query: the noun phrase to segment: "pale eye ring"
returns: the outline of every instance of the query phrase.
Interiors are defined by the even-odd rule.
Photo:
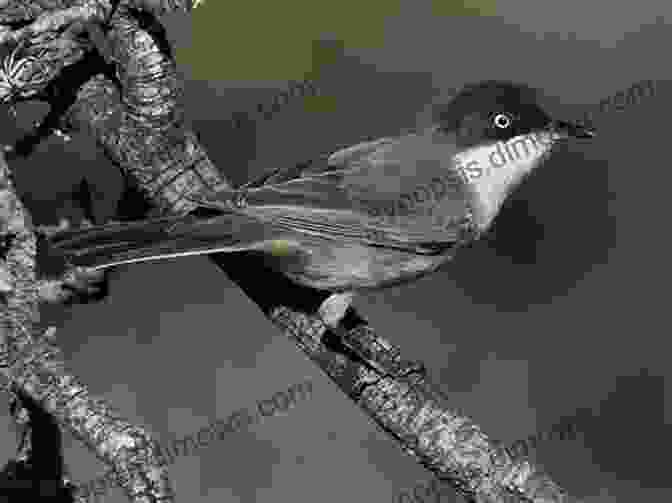
[[[494,125],[498,128],[502,129],[506,129],[510,127],[512,123],[512,118],[508,115],[503,113],[499,113],[494,116],[493,121]]]

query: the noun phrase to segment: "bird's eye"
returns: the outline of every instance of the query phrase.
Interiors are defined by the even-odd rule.
[[[498,128],[502,129],[506,129],[511,126],[512,120],[509,115],[503,113],[499,113],[494,116],[493,121],[494,125]]]

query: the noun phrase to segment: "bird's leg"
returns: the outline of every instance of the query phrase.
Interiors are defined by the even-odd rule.
[[[338,325],[351,305],[354,295],[351,291],[346,293],[333,294],[324,301],[318,310],[320,316],[331,331],[338,335],[341,343],[356,355],[368,366],[381,375],[394,378],[403,377],[413,373],[425,375],[426,369],[422,363],[400,359],[400,350],[366,330],[367,326],[357,327],[349,331]]]
[[[352,292],[333,294],[323,301],[318,310],[318,313],[327,326],[334,328],[338,325],[345,315],[347,309],[351,306],[354,296],[354,292]]]

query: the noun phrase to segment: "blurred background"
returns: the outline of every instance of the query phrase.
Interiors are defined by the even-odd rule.
[[[427,123],[431,104],[468,82],[494,78],[525,82],[543,90],[548,111],[565,119],[583,119],[585,109],[643,79],[656,79],[655,96],[593,116],[599,135],[593,142],[567,146],[523,185],[499,216],[491,238],[464,251],[446,268],[413,284],[359,297],[355,305],[380,333],[402,347],[405,357],[423,360],[443,391],[493,437],[509,443],[575,416],[583,429],[577,440],[544,442],[531,455],[568,492],[590,503],[672,500],[672,485],[663,455],[672,440],[672,400],[666,400],[666,385],[672,378],[665,335],[670,247],[666,229],[672,170],[667,166],[671,71],[660,61],[671,41],[672,5],[659,0],[620,4],[606,1],[539,3],[520,0],[477,1],[379,0],[366,10],[352,2],[245,2],[246,7],[208,0],[192,14],[163,17],[185,82],[188,115],[214,163],[237,184],[262,173],[370,138],[398,133]],[[45,320],[59,327],[57,334],[71,371],[130,420],[150,426],[163,442],[183,436],[303,380],[313,379],[313,396],[288,412],[179,460],[169,468],[180,502],[219,503],[396,501],[399,491],[428,478],[428,473],[405,454],[263,317],[255,305],[204,256],[125,266],[114,271],[110,297],[100,304],[44,310]],[[56,223],[59,217],[79,218],[81,213],[68,195],[84,177],[93,186],[97,221],[112,217],[121,189],[121,176],[86,134],[77,134],[69,144],[54,136],[29,159],[11,164],[20,191],[38,223]],[[292,101],[265,121],[251,119],[235,130],[229,120],[233,113],[250,111],[303,78],[320,78],[320,96]],[[66,433],[66,460],[74,479],[83,483],[103,473],[106,467]],[[16,120],[1,112],[2,143],[12,143],[48,110],[44,104],[21,104]],[[17,439],[4,406],[0,405],[0,463],[15,453]],[[116,487],[104,499],[113,503],[127,501]],[[446,495],[441,501],[462,501]]]

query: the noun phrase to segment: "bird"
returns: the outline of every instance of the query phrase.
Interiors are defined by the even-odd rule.
[[[72,267],[99,269],[124,264],[201,254],[251,252],[262,255],[267,265],[296,283],[329,293],[318,312],[329,327],[336,326],[357,293],[406,283],[430,274],[455,256],[456,251],[486,234],[507,197],[535,170],[548,159],[557,144],[573,139],[589,139],[595,136],[594,128],[553,118],[539,105],[539,90],[528,85],[504,80],[487,80],[466,84],[450,101],[434,105],[431,124],[403,134],[367,140],[299,165],[279,169],[236,188],[223,184],[190,199],[198,206],[188,213],[58,232],[49,238],[50,253],[58,253]]]

